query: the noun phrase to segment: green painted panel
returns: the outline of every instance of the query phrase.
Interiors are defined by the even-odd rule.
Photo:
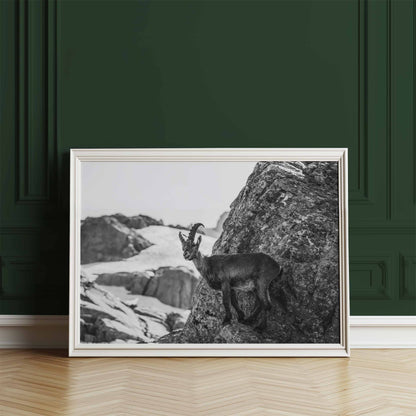
[[[414,120],[415,82],[415,5],[411,0],[264,1],[244,0],[223,1],[91,0],[42,0],[22,1],[5,0],[0,2],[1,34],[1,67],[0,180],[2,192],[0,203],[0,313],[67,313],[68,251],[69,148],[74,147],[348,147],[350,151],[349,179],[350,197],[351,310],[353,314],[416,314],[415,280],[416,228],[416,184]]]
[[[100,19],[96,19],[97,11],[96,2],[84,2],[80,5],[65,1],[61,6],[61,108],[62,120],[60,142],[61,148],[96,146],[291,146],[295,142],[297,146],[331,146],[335,141],[353,147],[356,141],[357,112],[354,108],[357,98],[357,4],[352,2],[325,3],[268,1],[264,2],[161,1],[145,2],[101,2]],[[120,18],[124,23],[117,25],[117,37],[111,29]],[[73,21],[77,21],[77,31],[73,27]]]

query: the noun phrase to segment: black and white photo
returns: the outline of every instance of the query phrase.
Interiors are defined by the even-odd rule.
[[[71,308],[70,353],[77,355],[348,355],[348,325],[347,211],[345,194],[346,168],[346,149],[133,149],[72,150],[71,279]]]

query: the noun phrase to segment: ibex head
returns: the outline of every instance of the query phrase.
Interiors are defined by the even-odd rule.
[[[197,242],[194,242],[195,235],[197,230],[200,226],[205,226],[201,223],[195,223],[192,227],[186,240],[181,232],[179,232],[179,238],[181,242],[183,251],[183,255],[186,260],[193,260],[197,255],[201,241],[201,236],[198,237]]]

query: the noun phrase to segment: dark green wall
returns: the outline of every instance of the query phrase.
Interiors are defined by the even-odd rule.
[[[351,307],[352,314],[387,315],[416,314],[416,189],[414,104],[415,100],[415,4],[409,0],[346,1],[212,0],[175,1],[101,0],[21,1],[1,0],[1,59],[0,248],[1,270],[0,314],[66,314],[68,302],[68,239],[69,149],[104,147],[349,147]]]

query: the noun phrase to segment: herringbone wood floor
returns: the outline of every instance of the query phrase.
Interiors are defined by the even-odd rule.
[[[0,350],[0,414],[9,416],[20,415],[80,415],[169,415],[216,415],[375,415],[379,416],[416,415],[416,350],[353,350],[351,359],[339,358],[156,358],[67,358],[64,350],[51,351],[39,350]]]

